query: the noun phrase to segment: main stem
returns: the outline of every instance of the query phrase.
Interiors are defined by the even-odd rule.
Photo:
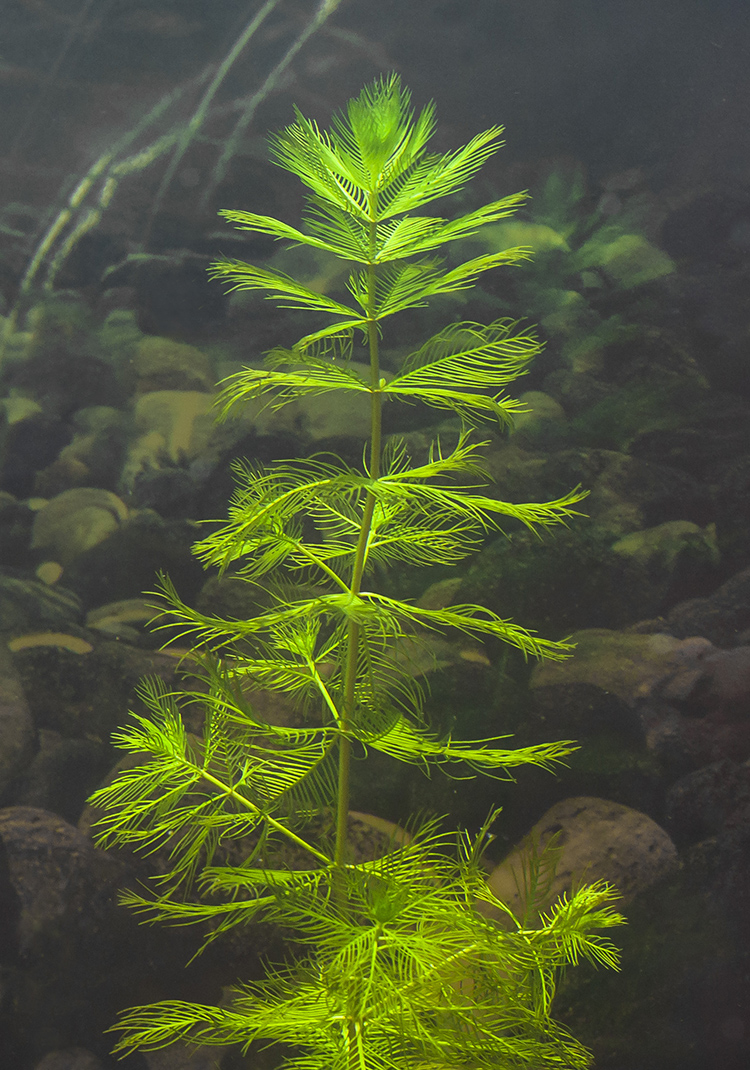
[[[351,741],[347,734],[353,715],[361,628],[356,620],[349,620],[344,685],[344,696],[340,730],[336,830],[334,864],[338,869],[344,865],[346,853],[350,788]],[[372,480],[378,479],[380,474],[382,429],[382,392],[380,386],[379,345],[375,296],[377,239],[377,191],[369,194],[369,247],[370,257],[367,267],[367,328],[370,366],[371,412],[369,462],[369,474]],[[354,561],[350,593],[356,597],[360,594],[375,503],[374,493],[367,491]]]

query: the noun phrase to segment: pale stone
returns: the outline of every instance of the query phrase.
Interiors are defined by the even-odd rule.
[[[616,802],[592,797],[576,797],[561,801],[548,810],[523,841],[491,873],[488,882],[494,894],[510,906],[516,916],[522,916],[524,908],[524,872],[530,860],[552,841],[553,847],[548,857],[552,871],[539,908],[543,910],[576,887],[602,880],[614,886],[625,902],[669,873],[677,865],[677,850],[667,833],[646,814]]]
[[[105,635],[133,641],[138,639],[140,634],[137,628],[132,627],[133,624],[144,626],[157,615],[155,608],[144,599],[134,598],[106,604],[90,611],[86,618],[86,627]]]
[[[105,604],[92,609],[86,616],[86,627],[94,627],[103,621],[109,619],[132,623],[141,622],[145,623],[152,619],[156,612],[155,607],[143,598],[133,598]]]
[[[65,633],[53,632],[39,632],[16,637],[10,640],[7,645],[12,652],[16,652],[27,649],[41,647],[54,647],[67,650],[73,653],[84,655],[92,652],[93,648],[91,644],[83,638]]]
[[[213,408],[213,396],[204,392],[171,390],[146,393],[136,400],[134,415],[136,428],[142,434],[134,446],[128,461],[130,467],[133,452],[150,453],[156,461],[160,449],[174,464],[185,458],[192,459],[200,455],[207,445],[214,427],[215,415]]]
[[[613,693],[631,705],[686,674],[692,678],[701,669],[702,661],[714,648],[708,640],[698,637],[679,639],[663,633],[645,634],[613,631],[606,629],[588,629],[572,634],[571,641],[575,647],[572,657],[560,662],[540,662],[533,670],[530,684],[532,688],[589,684]]]
[[[654,565],[673,573],[681,557],[687,552],[711,565],[717,565],[721,557],[717,541],[716,524],[710,524],[703,528],[692,522],[684,520],[673,520],[651,528],[632,532],[623,536],[612,545],[613,552],[649,566]]]
[[[63,572],[63,569],[59,562],[53,561],[47,561],[39,565],[35,571],[37,578],[44,583],[51,586],[58,582]]]
[[[128,516],[127,506],[114,493],[98,488],[77,488],[65,491],[49,501],[38,513],[33,524],[31,545],[33,549],[48,551],[50,558],[65,566],[80,554],[90,549],[108,537]]]

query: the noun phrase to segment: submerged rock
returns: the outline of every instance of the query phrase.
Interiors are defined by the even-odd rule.
[[[0,645],[0,798],[5,798],[9,789],[33,754],[35,734],[32,716],[19,678],[8,651]]]
[[[142,338],[136,346],[133,364],[137,379],[137,392],[141,394],[153,391],[213,391],[214,378],[210,360],[196,347],[175,341],[169,338],[149,335]]]
[[[612,549],[615,553],[634,560],[659,573],[674,574],[678,568],[689,568],[692,573],[715,567],[719,562],[720,554],[716,538],[716,526],[712,523],[703,529],[693,522],[682,520],[672,520],[648,529],[632,532],[620,538],[613,544]]]
[[[48,558],[56,560],[64,566],[111,535],[127,519],[128,510],[123,501],[110,491],[94,488],[78,488],[68,490],[56,496],[39,511],[33,525],[31,549],[44,552]]]
[[[750,568],[746,568],[728,580],[709,596],[689,599],[679,603],[670,610],[666,617],[666,625],[671,633],[680,638],[698,634],[706,637],[718,646],[731,647],[747,641],[750,636]]]
[[[532,689],[578,683],[592,684],[607,692],[613,692],[631,705],[652,695],[656,690],[670,684],[674,695],[680,690],[686,696],[703,671],[704,658],[713,650],[712,644],[704,638],[677,639],[665,634],[642,635],[634,632],[621,632],[604,629],[589,629],[574,634],[571,638],[576,647],[573,656],[564,662],[540,662],[533,669],[531,681]]]
[[[524,912],[523,889],[527,886],[523,875],[535,858],[543,860],[542,880],[548,884],[538,908],[544,910],[579,885],[603,880],[615,886],[626,902],[668,874],[677,864],[677,850],[667,833],[646,814],[611,800],[586,797],[564,799],[556,804],[540,819],[520,845],[492,871],[488,881],[496,896],[506,902],[518,917]],[[545,862],[543,853],[545,848],[551,849]]]
[[[26,633],[35,630],[65,630],[68,625],[81,623],[82,619],[82,605],[74,592],[63,587],[51,587],[46,583],[18,576],[0,575],[0,631],[13,634]]]
[[[31,807],[16,807],[0,810],[0,837],[7,866],[0,888],[0,903],[7,939],[4,961],[7,997],[0,1012],[0,1064],[10,1067],[42,1054],[72,1041],[102,1048],[101,1035],[125,996],[127,981],[141,966],[128,954],[139,943],[133,919],[116,905],[116,890],[123,882],[127,868],[121,859],[94,849],[84,835],[57,815]]]
[[[48,1053],[34,1066],[34,1070],[104,1070],[104,1065],[91,1051],[79,1047],[54,1050]]]
[[[196,458],[206,449],[214,429],[215,417],[212,395],[201,391],[189,390],[158,390],[141,395],[135,403],[134,418],[138,437],[131,443],[121,476],[121,484],[129,490],[141,471],[151,468],[158,468]]]

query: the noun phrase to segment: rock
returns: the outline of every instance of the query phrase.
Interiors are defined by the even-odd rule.
[[[15,785],[13,791],[13,804],[44,809],[74,823],[79,819],[87,799],[111,765],[111,750],[109,744],[89,739],[69,739],[52,730],[41,728],[38,733],[38,750]]]
[[[724,472],[716,487],[716,519],[718,528],[721,533],[721,546],[725,559],[732,563],[735,569],[745,569],[750,555],[750,450],[745,449]],[[747,366],[746,357],[743,352],[742,376],[746,374]],[[746,417],[745,426],[750,425],[750,421]]]
[[[8,651],[0,645],[0,799],[5,798],[9,789],[21,773],[33,754],[35,737],[34,724],[21,682]]]
[[[677,851],[668,834],[647,815],[618,803],[599,798],[579,797],[557,802],[537,823],[524,840],[509,856],[493,869],[488,881],[494,893],[511,907],[518,917],[523,913],[523,899],[519,889],[524,888],[524,866],[551,842],[554,854],[549,860],[554,873],[538,909],[545,909],[578,884],[603,880],[614,885],[626,903],[673,870],[677,862]]]
[[[743,1070],[750,1065],[750,1040],[746,1026],[750,1009],[750,987],[747,970],[748,920],[750,916],[749,827],[747,820],[742,828],[699,844],[685,854],[678,869],[638,896],[626,909],[627,927],[623,932],[622,972],[587,969],[574,970],[566,977],[555,1003],[557,1013],[576,1036],[583,1036],[594,1052],[597,1066],[636,1070]]]
[[[76,412],[71,421],[75,431],[72,441],[61,449],[56,459],[48,467],[37,472],[34,488],[35,494],[45,497],[53,497],[73,487],[104,487],[116,484],[122,463],[125,439],[123,415],[117,410],[107,406],[93,406]]]
[[[135,402],[134,418],[139,437],[131,444],[121,477],[124,487],[131,488],[141,470],[151,467],[157,468],[195,458],[206,449],[216,421],[212,395],[196,391],[161,390],[141,395]]]
[[[130,499],[136,508],[154,510],[165,519],[185,519],[199,515],[197,501],[199,488],[191,467],[191,472],[179,467],[156,468],[148,467],[138,472],[133,482]]]
[[[750,707],[750,646],[743,646],[728,650],[714,650],[706,653],[700,663],[702,671],[685,698],[692,716],[703,716],[710,713],[722,719],[747,720]],[[676,680],[663,690],[666,697],[682,697],[681,690],[676,692]]]
[[[37,566],[35,570],[35,575],[40,581],[49,586],[56,584],[60,579],[64,570],[62,566],[59,562],[51,561],[46,561]]]
[[[0,560],[5,567],[20,567],[28,563],[28,552],[34,515],[27,503],[17,501],[13,495],[0,491]]]
[[[49,1052],[34,1066],[33,1070],[104,1070],[104,1065],[97,1056],[87,1049],[77,1047],[56,1050]]]
[[[325,394],[304,396],[291,401],[275,412],[264,398],[251,400],[235,411],[229,424],[264,436],[291,433],[309,442],[317,443],[331,439],[353,439],[359,442],[368,436],[370,423],[370,396],[364,393],[333,391]],[[349,361],[346,368],[358,375],[366,384],[369,380],[369,366],[356,361]],[[241,372],[245,367],[262,369],[264,365],[252,362],[245,364],[234,364],[225,368],[226,376]],[[217,428],[217,437],[226,438],[227,423]],[[291,366],[286,370],[295,370]]]
[[[706,393],[690,405],[677,426],[642,428],[630,442],[629,451],[631,455],[648,462],[665,463],[696,478],[714,483],[723,472],[723,483],[739,460],[750,455],[750,407],[747,400],[735,393],[716,391]],[[730,491],[728,486],[718,488],[717,505],[722,506],[723,490]]]
[[[225,299],[221,286],[208,284],[206,270],[209,265],[208,257],[183,249],[176,249],[164,254],[135,254],[126,256],[124,262],[113,266],[106,279],[108,286],[133,288],[135,308],[138,328],[150,335],[193,338],[212,333],[221,322]],[[186,239],[184,224],[180,224],[179,233],[163,239],[171,246],[176,236],[178,241]]]
[[[368,395],[339,392],[332,392],[326,395],[305,397],[296,402],[291,403],[287,417],[295,419],[295,428],[304,437],[317,444],[332,439],[365,439],[369,432],[370,411]],[[350,362],[349,366],[350,370],[357,370],[356,362]],[[360,372],[365,378],[365,367],[360,365]]]
[[[50,587],[47,583],[0,574],[0,631],[11,633],[25,633],[35,630],[65,630],[66,626],[80,623],[82,619],[82,609],[80,601],[72,591],[62,587]]]
[[[750,762],[738,763],[728,757],[685,775],[673,784],[667,795],[665,807],[666,827],[679,846],[692,844],[710,837],[720,836],[736,825],[749,823],[750,817]]]
[[[103,357],[112,364],[119,378],[130,385],[133,376],[132,367],[139,343],[145,337],[137,324],[135,312],[129,309],[117,308],[109,312],[98,332],[98,338]]]
[[[172,656],[138,649],[117,641],[101,641],[90,655],[82,657],[60,648],[46,647],[28,648],[15,655],[14,660],[37,729],[53,731],[66,740],[85,740],[108,745],[113,731],[123,724],[135,702],[134,690],[145,676],[158,676],[172,687],[178,659]]]
[[[8,649],[14,653],[23,650],[38,647],[53,647],[66,650],[79,655],[91,653],[93,649],[92,644],[80,636],[61,632],[35,632],[15,637],[7,642]]]
[[[214,377],[209,359],[196,347],[157,336],[149,335],[144,337],[137,343],[133,360],[135,372],[138,378],[136,390],[142,394],[153,391],[213,391]]]
[[[122,500],[112,493],[101,489],[88,487],[68,490],[56,496],[41,509],[33,523],[31,549],[44,551],[45,555],[58,561],[64,566],[111,535],[128,516],[128,509]]]
[[[153,602],[142,598],[132,598],[106,604],[90,611],[86,617],[86,627],[110,637],[126,639],[138,638],[140,633],[156,614]]]
[[[267,610],[272,604],[272,600],[267,590],[259,583],[241,576],[227,574],[210,576],[203,584],[196,601],[196,608],[200,613],[229,620],[238,620],[249,619]]]
[[[538,253],[558,250],[569,252],[570,248],[564,236],[546,224],[514,220],[483,227],[478,238],[491,253],[517,246],[530,246]]]
[[[144,510],[135,514],[106,539],[78,556],[65,570],[64,581],[79,597],[88,610],[116,601],[138,598],[144,593],[156,589],[159,572],[166,572],[174,582],[182,597],[189,602],[199,589],[205,577],[203,569],[190,551],[196,536],[195,525],[181,521],[165,521],[152,511]]]
[[[0,400],[0,410],[3,414],[5,426],[11,426],[27,418],[41,414],[43,410],[39,404],[31,398],[22,395],[14,394]]]
[[[417,604],[420,608],[431,610],[443,609],[454,603],[463,583],[463,577],[457,576],[431,583],[418,599]]]
[[[544,378],[542,385],[544,391],[561,403],[568,417],[574,418],[612,394],[611,386],[595,376],[582,371],[575,371],[567,367],[556,369]]]
[[[624,535],[631,531],[653,527],[672,520],[697,522],[705,516],[709,505],[708,491],[699,481],[666,465],[642,461],[620,452],[608,450],[581,451],[581,458],[576,458],[576,451],[567,451],[552,460],[550,467],[561,475],[568,469],[571,477],[578,469],[585,478],[572,480],[571,486],[579,482],[592,490],[584,508],[587,513],[602,526],[609,526],[613,534]]]
[[[144,1053],[144,1058],[149,1070],[215,1070],[226,1047],[208,1046],[198,1046],[181,1042],[175,1042],[166,1048],[151,1052]]]
[[[20,498],[26,498],[33,494],[37,472],[53,464],[61,449],[72,439],[72,431],[69,425],[60,419],[43,414],[33,415],[3,429],[0,438],[2,453],[0,461],[0,488]]]
[[[705,659],[714,649],[708,640],[701,638],[679,640],[667,634],[642,635],[634,632],[621,632],[602,629],[589,629],[575,633],[571,638],[576,647],[572,657],[562,662],[540,662],[532,670],[531,689],[577,683],[592,684],[605,691],[612,691],[630,705],[648,698],[658,690],[662,693],[668,691],[670,698],[686,697],[702,674]]]
[[[101,1035],[125,1000],[135,974],[143,969],[138,957],[144,950],[136,922],[116,905],[116,891],[123,883],[128,869],[122,859],[94,849],[84,835],[55,814],[31,807],[14,807],[0,810],[0,841],[6,865],[0,885],[0,909],[8,942],[3,956],[6,997],[0,1010],[0,1066],[28,1065],[50,1050],[78,1043],[94,1051],[107,1047]]]
[[[674,263],[668,255],[639,234],[620,234],[612,241],[604,240],[605,231],[599,231],[575,254],[578,268],[600,267],[613,284],[623,289],[630,289],[672,273],[675,269]]]
[[[569,687],[584,685],[617,695],[639,713],[648,748],[674,772],[683,773],[723,758],[742,760],[750,757],[750,647],[739,647],[729,651],[719,650],[701,636],[682,640],[661,633],[644,635],[634,632],[615,632],[593,629],[572,635],[577,651],[567,662],[539,664],[533,671],[530,685],[534,691],[550,689],[545,705],[553,709]]]
[[[565,795],[605,796],[624,804],[655,813],[660,812],[664,790],[664,766],[650,746],[652,740],[645,729],[642,709],[631,706],[612,692],[587,684],[564,685],[533,690],[528,714],[520,729],[524,742],[539,743],[552,739],[567,739],[575,741],[575,749],[552,783],[541,776],[529,778],[510,792],[511,799],[502,801],[507,812],[511,806],[521,811],[538,809],[541,798],[547,806]]]
[[[612,547],[613,552],[635,560],[657,573],[664,572],[672,576],[679,567],[689,570],[694,577],[695,572],[714,568],[719,564],[720,554],[716,538],[716,528],[713,523],[702,529],[691,521],[676,520],[666,522],[655,527],[630,533],[617,540]]]
[[[553,397],[540,391],[527,391],[518,399],[527,407],[527,411],[516,414],[513,423],[513,436],[516,444],[522,447],[541,450],[554,449],[564,442],[567,434],[567,422],[563,408]]]
[[[750,568],[745,568],[722,585],[709,597],[693,598],[679,603],[666,615],[666,625],[671,634],[679,638],[694,635],[704,636],[717,646],[732,647],[741,643],[750,637]]]
[[[109,406],[118,408],[123,398],[113,370],[105,361],[71,347],[68,341],[50,337],[39,343],[40,351],[15,367],[10,377],[10,386],[37,401],[46,415],[66,421],[79,409],[94,406]]]
[[[702,671],[680,705],[685,716],[681,731],[681,742],[685,753],[693,765],[700,766],[725,758],[743,761],[750,757],[750,645],[727,650],[714,650],[703,659]],[[670,688],[665,691],[666,698],[670,697]]]

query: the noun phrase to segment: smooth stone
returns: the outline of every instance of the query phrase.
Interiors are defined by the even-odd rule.
[[[78,636],[57,632],[36,632],[15,637],[8,642],[8,649],[13,652],[39,647],[55,647],[59,649],[64,649],[77,654],[87,654],[92,652],[93,646],[86,640]]]
[[[677,849],[667,833],[646,814],[613,801],[591,797],[578,797],[563,800],[551,807],[519,845],[494,869],[487,881],[495,895],[510,906],[516,916],[522,915],[524,909],[522,896],[528,864],[552,841],[548,868],[542,863],[543,901],[536,906],[540,910],[545,910],[577,886],[602,880],[614,886],[624,901],[628,901],[673,870],[677,863]]]
[[[213,408],[213,395],[193,390],[160,390],[141,395],[135,402],[134,415],[135,425],[140,434],[131,446],[123,477],[124,482],[129,485],[139,470],[147,466],[162,467],[162,460],[165,455],[174,463],[197,456],[206,448],[213,430],[216,414]]]
[[[628,533],[617,540],[611,547],[614,552],[650,567],[656,566],[671,575],[682,558],[687,557],[690,561],[704,562],[712,566],[718,565],[720,557],[715,524],[710,524],[703,528],[692,522],[683,520],[673,520],[650,528]]]
[[[80,623],[82,614],[81,604],[74,592],[63,587],[52,587],[41,581],[0,575],[0,632],[23,633],[35,630],[64,630],[68,625]]]
[[[108,636],[116,637],[130,641],[137,641],[140,636],[140,632],[155,616],[157,612],[152,603],[140,598],[132,598],[109,603],[89,611],[86,617],[86,624],[88,628]]]
[[[40,510],[35,518],[32,530],[32,549],[46,551],[50,557],[65,566],[82,553],[92,548],[112,534],[128,516],[128,509],[124,502],[112,492],[98,488],[87,487],[67,490],[53,498]]]
[[[631,705],[639,700],[647,698],[666,682],[674,689],[676,678],[684,681],[679,690],[687,693],[694,682],[702,673],[702,661],[715,649],[708,640],[696,637],[681,640],[662,633],[645,634],[598,629],[587,629],[573,634],[571,640],[575,645],[573,656],[562,662],[540,662],[533,670],[530,685],[532,689],[575,684],[590,684],[615,694]]]

